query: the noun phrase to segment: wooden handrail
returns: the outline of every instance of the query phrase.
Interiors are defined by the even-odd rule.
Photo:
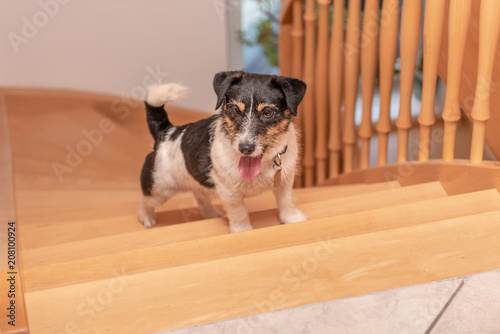
[[[362,93],[362,120],[358,131],[358,135],[361,139],[361,145],[359,163],[361,168],[365,168],[369,167],[370,145],[370,139],[372,135],[372,106],[375,84],[375,79],[377,67],[378,54],[377,56],[379,29],[379,14],[380,0],[368,0],[365,2],[361,48],[361,71],[362,83],[361,87]]]
[[[401,24],[401,48],[400,52],[401,64],[400,87],[400,108],[396,124],[398,131],[398,138],[397,161],[399,163],[407,161],[408,141],[409,131],[412,125],[411,104],[417,57],[420,33],[421,13],[421,0],[406,0],[403,4]]]
[[[393,164],[386,166],[378,166],[363,170],[358,170],[351,173],[341,175],[337,178],[326,181],[323,185],[341,185],[362,183],[367,184],[392,181],[398,181],[403,187],[428,182],[439,181],[449,196],[496,188],[500,193],[500,181],[498,174],[500,163],[496,162],[484,161],[477,164],[472,164],[467,160],[456,160],[449,162],[444,162],[440,160],[431,160],[426,162],[411,161],[399,164]]]

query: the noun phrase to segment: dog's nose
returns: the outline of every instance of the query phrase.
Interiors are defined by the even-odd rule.
[[[247,155],[248,155],[252,154],[255,150],[255,145],[250,143],[240,143],[239,146],[239,150],[242,154]]]

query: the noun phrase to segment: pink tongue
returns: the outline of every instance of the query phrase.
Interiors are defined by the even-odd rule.
[[[261,157],[257,156],[257,157],[242,156],[240,159],[238,168],[240,172],[240,173],[245,180],[250,181],[252,180],[260,173],[261,169]]]

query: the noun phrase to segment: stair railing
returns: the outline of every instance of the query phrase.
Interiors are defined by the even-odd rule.
[[[471,0],[427,0],[424,7],[421,0],[404,0],[400,6],[400,0],[365,0],[363,9],[360,0],[350,0],[346,9],[344,0],[282,0],[280,47],[281,74],[302,78],[308,86],[297,124],[303,134],[303,179],[296,184],[310,186],[356,169],[369,167],[370,147],[374,125],[378,142],[377,165],[386,165],[388,160],[388,139],[393,129],[391,121],[391,103],[398,46],[401,62],[399,111],[395,125],[398,134],[397,163],[405,163],[408,159],[409,132],[415,123],[412,117],[412,95],[419,41],[423,40],[423,74],[421,108],[418,118],[420,132],[419,137],[418,160],[424,162],[429,160],[432,129],[436,121],[435,112],[436,85],[442,49],[444,30],[448,31],[447,91],[442,116],[444,122],[443,161],[448,162],[454,160],[457,123],[460,119],[460,92],[464,54],[472,5],[480,6],[479,46],[477,81],[471,115],[473,126],[470,163],[482,162],[485,139],[486,123],[490,117],[490,98],[493,67],[500,30],[500,0],[486,0],[476,3]],[[372,110],[377,70],[378,74],[380,99],[378,122],[372,125]],[[361,90],[362,115],[360,124],[356,130],[355,115],[358,90]],[[423,35],[420,34],[423,11]]]

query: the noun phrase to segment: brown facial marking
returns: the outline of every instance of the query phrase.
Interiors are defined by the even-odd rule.
[[[257,111],[261,112],[264,108],[269,107],[275,107],[275,105],[274,104],[260,103],[259,103],[257,107]]]
[[[235,137],[236,139],[237,133],[236,128],[233,122],[228,116],[224,116],[225,124],[226,129],[232,141]]]
[[[288,109],[286,109],[284,113],[285,117],[289,118],[291,115],[291,111]]]
[[[266,103],[259,103],[257,107],[257,111],[261,112],[267,105],[268,107],[268,104]]]
[[[234,103],[242,113],[245,109],[245,104],[243,102],[239,101],[232,100],[230,101],[233,105]]]
[[[285,119],[280,122],[274,125],[267,130],[267,132],[259,136],[259,142],[262,143],[273,143],[278,137],[280,135],[286,132],[290,123],[290,119]]]

